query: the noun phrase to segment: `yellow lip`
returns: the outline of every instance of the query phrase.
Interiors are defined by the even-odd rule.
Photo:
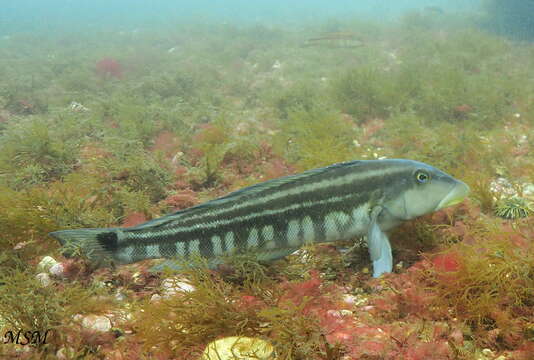
[[[470,189],[468,185],[460,181],[458,182],[445,197],[441,201],[438,205],[436,209],[437,210],[457,204],[463,201],[470,191]]]

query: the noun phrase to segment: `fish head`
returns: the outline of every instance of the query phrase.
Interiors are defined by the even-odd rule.
[[[386,195],[383,206],[390,217],[400,220],[409,220],[462,202],[468,194],[470,190],[467,184],[438,169],[427,164],[415,161],[405,161],[406,169],[400,175],[401,178],[394,182],[394,184]]]

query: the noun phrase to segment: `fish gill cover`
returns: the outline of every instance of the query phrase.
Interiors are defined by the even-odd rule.
[[[201,1],[196,6],[166,2],[149,9],[140,1],[131,1],[128,15],[122,2],[67,3],[62,1],[5,3],[0,19],[0,50],[0,358],[33,359],[204,359],[215,344],[262,344],[268,357],[280,359],[529,359],[534,351],[534,161],[533,152],[534,100],[534,46],[527,36],[499,37],[502,29],[508,35],[527,22],[528,1],[499,2],[498,7],[510,9],[493,16],[503,26],[487,29],[488,8],[465,2],[397,2],[386,9],[373,1],[320,5],[312,1],[284,7],[277,2],[232,5]],[[84,228],[126,228],[209,201],[250,185],[343,161],[390,159],[414,159],[434,166],[467,183],[472,191],[464,202],[399,225],[388,233],[393,249],[393,272],[374,279],[365,239],[307,246],[281,260],[262,264],[249,254],[231,256],[215,270],[208,270],[200,257],[184,262],[180,272],[148,272],[155,259],[96,270],[83,252],[71,253],[69,259],[48,232]],[[516,12],[518,24],[502,16]]]

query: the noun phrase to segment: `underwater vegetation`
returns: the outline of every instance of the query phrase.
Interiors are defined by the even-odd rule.
[[[121,64],[116,60],[112,58],[104,58],[96,62],[95,70],[97,75],[103,78],[112,78],[121,79],[123,76],[123,68]]]
[[[19,330],[50,330],[45,344],[0,344],[0,357],[27,359],[200,359],[214,342],[237,338],[266,345],[273,359],[394,359],[529,360],[534,352],[534,156],[534,49],[531,43],[503,39],[453,15],[431,9],[425,12],[409,14],[395,25],[372,24],[352,18],[303,28],[190,24],[126,35],[113,32],[52,35],[46,38],[15,34],[0,47],[0,288],[0,335]],[[367,248],[363,239],[304,248],[280,261],[264,265],[247,256],[235,256],[214,272],[194,263],[177,273],[150,273],[151,260],[113,268],[93,269],[82,255],[67,259],[49,232],[71,228],[131,226],[204,202],[248,185],[345,160],[407,158],[429,163],[466,182],[471,188],[470,198],[461,204],[412,221],[393,231],[394,273],[372,280]],[[497,31],[522,39],[529,38],[528,1],[489,2]]]

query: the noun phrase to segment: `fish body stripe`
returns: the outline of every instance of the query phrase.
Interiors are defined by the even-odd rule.
[[[364,205],[349,212],[339,211],[330,212],[323,217],[313,220],[311,216],[305,216],[302,220],[296,219],[290,219],[285,226],[276,228],[271,225],[263,226],[260,231],[255,227],[242,230],[242,234],[247,234],[247,240],[236,245],[234,231],[228,232],[223,237],[215,235],[208,239],[195,239],[183,241],[177,241],[174,245],[176,252],[173,256],[190,256],[194,254],[199,254],[207,258],[226,254],[222,251],[223,243],[230,254],[237,249],[242,250],[250,249],[263,250],[272,250],[288,248],[297,248],[306,243],[341,240],[361,235],[365,232],[368,225],[368,219],[363,218],[368,212],[368,206]],[[158,258],[158,252],[152,251],[156,245],[147,246],[146,256],[150,258]],[[140,255],[137,251],[137,247],[127,247],[135,250],[131,256],[131,261],[137,261]],[[317,223],[321,230],[317,230]]]
[[[305,244],[348,239],[369,233],[370,248],[385,249],[386,254],[373,263],[375,276],[392,269],[392,254],[384,232],[404,221],[457,203],[468,194],[469,188],[466,184],[431,166],[417,161],[398,159],[347,162],[309,171],[296,175],[268,181],[239,190],[217,199],[129,228],[99,228],[64,230],[51,233],[63,245],[70,243],[78,245],[101,265],[112,262],[127,263],[150,258],[199,255],[210,260],[211,265],[221,260],[212,258],[252,250],[258,259],[271,260],[287,255]],[[418,172],[429,172],[429,181],[419,181]]]
[[[312,244],[315,240],[315,234],[314,225],[312,220],[310,216],[305,216],[302,220],[301,225],[302,231],[303,243],[308,244]]]
[[[338,196],[316,201],[308,201],[301,203],[290,204],[283,208],[273,209],[269,209],[235,218],[222,219],[217,223],[196,224],[191,226],[176,227],[171,229],[158,229],[153,231],[145,230],[141,232],[127,232],[125,237],[129,240],[141,241],[146,240],[146,243],[153,242],[160,242],[169,237],[174,239],[185,236],[189,237],[191,233],[217,231],[227,226],[238,228],[243,228],[247,223],[260,222],[276,222],[271,218],[283,216],[284,218],[291,217],[295,218],[300,217],[299,215],[308,211],[323,212],[328,210],[343,202],[364,203],[368,200],[357,194],[348,194],[343,196]],[[124,241],[125,245],[130,242]]]
[[[224,254],[224,252],[222,244],[222,240],[220,236],[215,235],[211,237],[211,241],[213,250],[213,255],[216,256],[220,256]]]
[[[260,246],[260,240],[257,228],[256,229],[255,227],[250,230],[247,241],[247,249],[252,249],[259,248]]]
[[[229,204],[223,208],[216,207],[205,210],[204,212],[191,215],[184,213],[179,217],[176,218],[176,223],[172,222],[162,227],[168,227],[179,226],[198,223],[198,222],[209,223],[223,217],[234,217],[240,214],[254,212],[254,208],[274,208],[283,206],[289,203],[297,203],[310,198],[327,198],[333,194],[362,192],[363,193],[367,191],[369,186],[373,187],[377,185],[377,181],[371,181],[370,178],[381,179],[392,173],[394,169],[388,169],[387,173],[382,169],[378,169],[373,171],[349,174],[339,178],[327,179],[320,181],[298,184],[294,184],[289,188],[285,190],[279,189],[272,189],[271,193],[263,194],[264,196],[233,204]],[[394,180],[393,176],[388,179]]]
[[[390,179],[392,182],[396,174],[407,170],[402,166],[379,166],[369,169],[358,169],[358,164],[348,163],[343,166],[323,168],[321,172],[313,171],[294,176],[294,181],[289,181],[292,177],[281,180],[287,180],[279,185],[276,179],[271,186],[269,182],[262,184],[265,188],[248,195],[245,189],[238,191],[237,197],[231,195],[183,211],[156,219],[153,227],[148,226],[151,222],[132,228],[132,231],[146,229],[168,228],[185,224],[214,223],[217,219],[226,216],[230,217],[230,213],[242,210],[248,213],[254,212],[252,208],[259,208],[272,207],[272,202],[281,199],[281,204],[300,201],[304,198],[317,197],[317,192],[323,190],[338,192],[344,187],[346,192],[365,192],[369,186],[381,186],[384,181]]]
[[[122,233],[118,238],[118,248],[134,246],[129,255],[125,250],[124,256],[131,255],[132,259],[138,259],[143,256],[153,258],[160,257],[187,256],[197,253],[208,258],[250,249],[271,250],[286,248],[297,248],[306,243],[334,241],[363,234],[369,208],[373,200],[380,200],[382,188],[395,180],[395,174],[406,170],[402,166],[378,167],[367,169],[360,169],[356,166],[349,166],[333,167],[329,171],[304,173],[295,177],[295,181],[275,182],[264,187],[252,188],[250,193],[242,189],[234,195],[212,201],[211,206],[202,206],[168,216],[166,222],[159,222],[152,226],[147,226],[150,222],[138,227],[122,229]]]
[[[287,245],[295,247],[298,247],[303,244],[301,244],[301,239],[299,238],[300,228],[301,230],[300,221],[296,219],[294,219],[289,221],[286,232]]]

